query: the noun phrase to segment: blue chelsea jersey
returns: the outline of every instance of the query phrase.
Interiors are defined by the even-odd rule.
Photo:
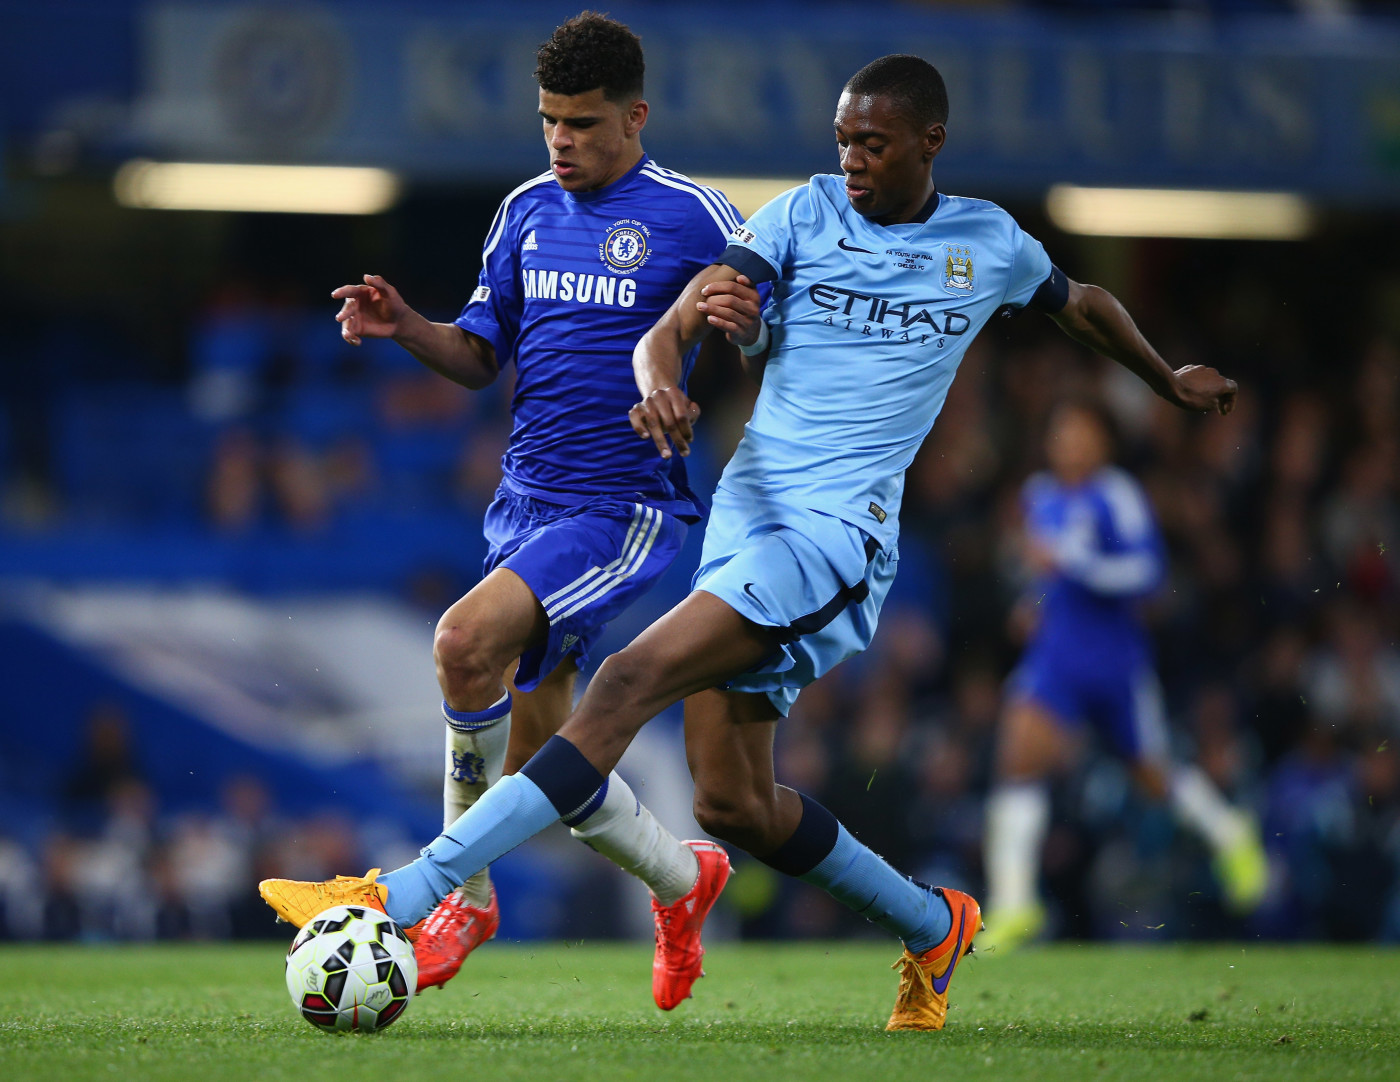
[[[1080,650],[1088,643],[1127,648],[1146,641],[1136,603],[1162,585],[1166,566],[1165,549],[1146,495],[1134,477],[1115,467],[1103,468],[1079,485],[1067,486],[1048,473],[1035,474],[1027,482],[1022,493],[1027,536],[1054,554],[1055,570],[1032,587],[1039,603],[1040,619],[1035,638],[1046,646]]]
[[[514,360],[513,430],[502,462],[505,486],[524,495],[560,504],[577,504],[598,496],[640,499],[692,521],[704,512],[702,503],[689,491],[682,458],[660,459],[652,442],[637,439],[626,416],[639,397],[631,367],[634,344],[657,322],[696,273],[717,259],[741,216],[722,194],[644,158],[625,175],[602,190],[567,193],[548,172],[518,187],[502,202],[484,246],[479,284],[455,324],[490,341],[502,366]],[[696,350],[685,357],[684,374],[689,376]]]
[[[723,261],[758,281],[773,280],[773,300],[765,315],[773,333],[769,357],[754,413],[721,481],[843,518],[888,547],[896,541],[905,472],[942,406],[961,359],[975,335],[1000,308],[1034,303],[1053,312],[1064,306],[1067,285],[1042,248],[1003,209],[986,201],[936,194],[925,220],[884,227],[851,208],[841,176],[820,175],[769,202],[731,236]]]

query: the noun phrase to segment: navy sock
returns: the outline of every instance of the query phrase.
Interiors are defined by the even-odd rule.
[[[793,835],[763,861],[776,869],[821,887],[847,907],[898,936],[913,953],[921,953],[940,943],[951,930],[951,912],[946,902],[930,888],[902,875],[846,831],[829,811],[803,794],[803,814]]]
[[[801,817],[793,834],[776,850],[760,860],[784,874],[799,878],[812,871],[830,854],[836,843],[841,828],[839,822],[826,808],[804,794],[799,793],[803,808]]]
[[[601,802],[600,792],[607,780],[570,741],[555,734],[519,771],[530,778],[550,800],[558,812],[558,817],[567,821],[573,819],[580,821],[594,810],[594,798]]]

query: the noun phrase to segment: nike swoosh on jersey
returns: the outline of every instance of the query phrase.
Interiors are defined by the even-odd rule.
[[[933,978],[932,983],[933,990],[940,995],[945,994],[950,982],[954,970],[962,954],[962,945],[966,919],[966,910],[962,909],[960,913],[960,919],[957,939],[955,944],[953,958],[944,974],[940,977]]]
[[[846,239],[843,237],[838,240],[838,247],[844,250],[852,252],[858,252],[866,254],[876,254],[873,251],[847,244]]]
[[[751,582],[746,582],[743,587],[745,593],[747,593],[750,597],[761,605],[762,603],[752,591],[751,588],[754,584]]]

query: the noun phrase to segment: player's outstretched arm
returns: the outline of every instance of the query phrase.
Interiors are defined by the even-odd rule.
[[[1209,367],[1193,365],[1173,370],[1146,340],[1124,307],[1112,294],[1098,286],[1084,285],[1070,281],[1068,300],[1064,308],[1052,317],[1067,334],[1081,343],[1124,366],[1144,380],[1158,395],[1184,409],[1228,414],[1233,408],[1238,385]]]
[[[391,338],[427,367],[455,382],[472,389],[484,388],[497,376],[499,367],[493,346],[484,339],[455,325],[431,322],[408,306],[396,289],[380,276],[366,274],[362,285],[348,284],[333,290],[332,297],[344,301],[335,318],[341,324],[341,336],[352,345],[360,345],[364,337]]]
[[[688,455],[700,409],[680,388],[684,355],[713,328],[721,329],[735,345],[746,345],[757,341],[761,320],[758,294],[748,279],[724,264],[712,264],[696,275],[669,309],[634,348],[633,367],[641,401],[629,411],[629,420],[640,438],[653,440],[662,458],[672,457],[668,437],[682,457]]]

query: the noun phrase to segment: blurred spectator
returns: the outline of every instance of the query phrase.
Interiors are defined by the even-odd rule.
[[[44,909],[40,869],[24,845],[0,835],[0,938],[39,938],[43,933]]]
[[[64,869],[63,887],[72,886],[83,933],[86,937],[147,938],[156,931],[147,875],[156,840],[156,800],[150,789],[142,782],[127,779],[110,791],[108,815],[97,837],[61,847],[73,860]]]
[[[94,705],[87,721],[85,734],[86,740],[79,759],[64,788],[64,795],[74,816],[84,818],[101,811],[123,786],[140,782],[142,777],[131,747],[130,722],[124,709],[119,703],[104,701]]]
[[[1340,484],[1323,507],[1322,539],[1327,556],[1347,581],[1358,598],[1371,601],[1393,594],[1396,585],[1384,553],[1400,546],[1400,509],[1395,500],[1397,462],[1400,448],[1392,429],[1390,434],[1355,450],[1343,466]]]
[[[1329,725],[1349,748],[1400,734],[1400,651],[1383,641],[1374,615],[1350,603],[1339,603],[1331,610],[1327,638],[1315,653],[1309,665],[1309,699],[1321,724]]]

